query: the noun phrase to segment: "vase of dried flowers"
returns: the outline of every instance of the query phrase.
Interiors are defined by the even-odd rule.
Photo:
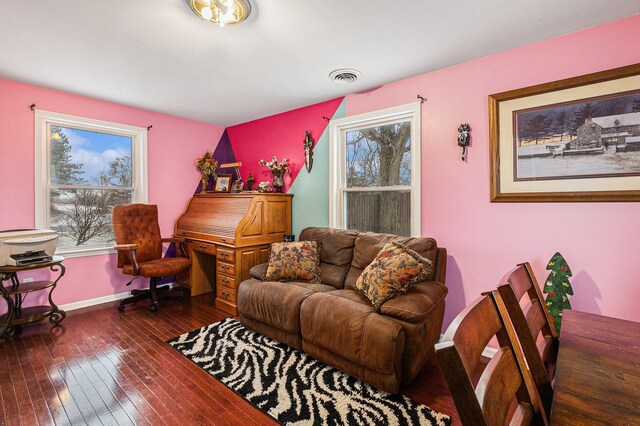
[[[272,186],[275,190],[275,192],[282,193],[284,188],[284,176],[286,173],[290,173],[289,164],[287,159],[283,157],[282,161],[278,162],[276,156],[274,156],[271,161],[260,160],[258,164],[267,166],[272,173],[273,177]]]
[[[208,192],[210,179],[213,175],[214,179],[217,175],[217,170],[218,162],[213,158],[213,154],[206,150],[205,154],[198,158],[196,162],[196,167],[200,170],[201,176],[201,192]]]

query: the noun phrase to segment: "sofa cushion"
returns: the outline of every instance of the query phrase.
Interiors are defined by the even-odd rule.
[[[349,230],[329,228],[310,227],[305,229],[300,233],[299,240],[315,240],[322,241],[321,260],[320,266],[322,283],[338,288],[343,288],[345,277],[350,267],[353,255],[354,245],[358,232]]]
[[[339,290],[335,290],[328,293],[334,296],[340,297],[366,306],[371,308],[371,304],[367,298],[359,292],[355,290],[351,289],[341,289]]]
[[[412,323],[416,323],[424,321],[431,315],[433,310],[440,304],[447,294],[447,288],[440,283],[434,281],[417,283],[406,292],[406,293],[388,301],[382,305],[379,313]]]
[[[437,254],[437,242],[433,238],[423,237],[411,238],[413,237],[400,237],[395,235],[372,233],[359,233],[355,241],[353,256],[350,268],[345,279],[344,288],[353,288],[358,278],[364,269],[371,263],[386,244],[392,241],[402,244],[406,246],[432,262],[435,262]],[[433,271],[425,280],[431,280],[433,276]]]
[[[405,293],[413,285],[426,279],[433,271],[433,263],[407,247],[394,241],[386,244],[373,261],[365,269],[356,281],[355,288],[369,299],[375,310],[379,311],[381,306],[387,301]]]
[[[318,241],[299,241],[297,242],[282,242],[272,243],[271,246],[268,265],[263,277],[264,281],[278,281],[282,282],[293,281],[300,281],[314,283],[321,283],[320,270],[320,255],[322,243]]]
[[[384,374],[390,374],[397,371],[404,346],[404,333],[401,326],[397,322],[376,313],[370,304],[357,303],[342,297],[337,297],[331,293],[315,293],[306,298],[302,304],[300,315],[301,321],[301,330],[303,341],[303,349],[307,342],[355,363]]]
[[[238,289],[237,305],[238,313],[242,316],[261,321],[288,333],[300,334],[300,321],[299,317],[300,307],[304,299],[314,293],[312,289],[290,283],[272,282],[264,282],[254,279],[250,279],[241,283]]]
[[[316,292],[324,292],[335,291],[335,288],[331,286],[323,284],[314,283],[298,282],[293,281],[286,284],[296,286]]]

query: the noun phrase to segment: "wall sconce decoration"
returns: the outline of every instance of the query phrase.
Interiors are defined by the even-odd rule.
[[[461,161],[465,161],[466,157],[466,148],[470,143],[470,133],[471,129],[468,123],[464,123],[459,125],[458,130],[458,146],[462,147]]]
[[[313,157],[314,139],[311,135],[309,131],[305,130],[305,138],[303,144],[305,152],[305,166],[308,173],[310,173],[313,165]]]

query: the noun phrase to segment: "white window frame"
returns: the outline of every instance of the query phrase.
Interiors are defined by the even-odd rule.
[[[344,228],[345,224],[344,198],[345,192],[366,191],[396,191],[409,188],[411,192],[411,236],[421,236],[421,102],[407,104],[362,114],[337,119],[330,122],[329,173],[329,227]],[[407,120],[411,122],[411,185],[367,188],[352,188],[346,189],[346,132],[371,127]]]
[[[35,222],[36,228],[50,228],[50,149],[49,126],[54,125],[71,128],[130,137],[132,141],[131,153],[133,198],[132,202],[141,203],[148,203],[148,160],[147,129],[133,126],[99,120],[40,110],[35,110]],[[68,258],[108,254],[115,253],[112,247],[90,247],[66,249],[58,249],[55,254],[61,254]]]

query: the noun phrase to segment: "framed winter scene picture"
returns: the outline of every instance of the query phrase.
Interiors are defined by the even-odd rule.
[[[491,190],[491,202],[612,201],[640,201],[640,63],[629,66],[505,92],[489,95]]]

